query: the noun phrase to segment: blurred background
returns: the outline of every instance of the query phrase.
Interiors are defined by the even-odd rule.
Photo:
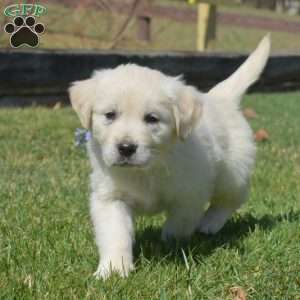
[[[248,51],[254,48],[261,37],[267,32],[272,32],[273,51],[298,53],[300,49],[300,2],[296,0],[243,0],[209,1],[214,4],[207,14],[207,19],[203,14],[201,21],[198,2],[194,0],[88,0],[77,1],[73,0],[43,0],[26,3],[39,3],[47,7],[47,14],[40,17],[38,21],[43,23],[46,29],[40,42],[39,48],[52,49],[68,49],[72,48],[89,49],[120,49],[143,50],[186,51]],[[8,35],[3,33],[0,37],[0,48],[10,48]],[[11,18],[1,15],[1,22],[4,26]],[[19,1],[3,1],[3,7]],[[207,26],[206,31],[201,33],[203,27]]]

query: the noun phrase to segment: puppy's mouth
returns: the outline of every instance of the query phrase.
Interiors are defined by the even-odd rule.
[[[129,168],[142,168],[146,166],[148,164],[144,163],[133,161],[129,159],[123,158],[113,164],[112,166],[116,167]]]

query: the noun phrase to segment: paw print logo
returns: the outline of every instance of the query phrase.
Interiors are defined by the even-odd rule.
[[[26,45],[30,47],[37,47],[39,43],[39,34],[43,33],[45,29],[44,25],[41,23],[36,23],[35,19],[32,15],[25,18],[19,16],[14,19],[13,23],[7,23],[4,29],[6,33],[10,34],[10,43],[12,47],[16,48],[21,46]]]

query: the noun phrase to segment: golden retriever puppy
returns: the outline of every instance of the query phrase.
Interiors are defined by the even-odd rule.
[[[178,77],[167,76],[158,71],[132,64],[121,65],[114,69],[96,71],[90,79],[75,82],[69,90],[71,102],[80,119],[83,126],[91,131],[92,137],[87,146],[92,168],[91,183],[90,209],[101,259],[95,275],[105,279],[114,271],[125,277],[134,267],[133,262],[132,245],[134,238],[134,225],[133,218],[136,213],[157,213],[163,211],[167,215],[162,231],[163,240],[173,238],[177,239],[188,238],[195,230],[208,234],[213,234],[219,231],[227,220],[247,199],[249,181],[255,158],[255,148],[252,131],[239,109],[240,100],[250,85],[256,81],[264,68],[270,52],[270,39],[268,35],[261,42],[258,47],[234,74],[214,87],[207,93],[201,93],[196,88],[187,85]]]

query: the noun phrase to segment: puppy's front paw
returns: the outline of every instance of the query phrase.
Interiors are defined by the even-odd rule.
[[[201,220],[201,221],[198,227],[199,232],[209,235],[213,235],[220,231],[224,224],[222,223],[215,222],[214,220],[209,220],[205,219],[207,220]]]
[[[94,275],[97,279],[101,279],[105,280],[109,278],[113,273],[117,273],[118,274],[122,277],[128,277],[130,271],[134,270],[134,266],[131,261],[120,258],[121,259],[113,260],[107,260],[101,261]]]
[[[192,231],[187,229],[183,227],[179,227],[173,226],[169,223],[166,223],[163,227],[161,235],[161,239],[165,242],[172,241],[183,241],[188,240],[190,236],[192,233]]]
[[[230,216],[232,211],[231,210],[223,209],[214,209],[210,208],[201,220],[198,226],[198,231],[205,234],[215,234],[220,231]]]
[[[177,239],[175,234],[171,228],[163,227],[162,231],[161,236],[162,241],[166,242]]]

